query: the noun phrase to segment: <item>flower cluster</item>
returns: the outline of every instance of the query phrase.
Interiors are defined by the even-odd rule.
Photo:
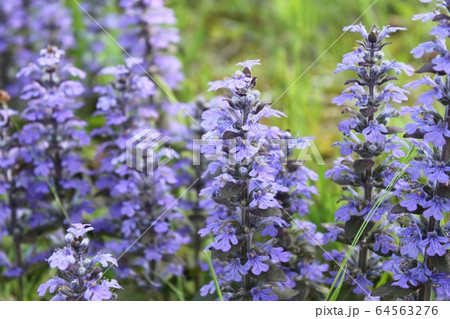
[[[183,142],[181,137],[187,130],[174,119],[179,108],[164,98],[165,84],[171,89],[175,88],[184,77],[180,71],[181,63],[172,55],[174,44],[178,42],[178,30],[171,26],[176,20],[173,11],[164,6],[164,1],[132,1],[124,0],[119,3],[125,13],[120,17],[121,25],[125,30],[122,42],[127,51],[135,57],[124,60],[126,65],[105,68],[99,73],[113,76],[115,80],[110,85],[94,89],[101,94],[98,102],[96,115],[106,116],[106,126],[93,131],[93,135],[102,138],[103,142],[98,151],[99,166],[96,185],[102,192],[111,196],[105,202],[110,214],[100,220],[97,229],[112,234],[122,234],[120,244],[113,242],[106,243],[108,249],[120,253],[130,246],[129,257],[125,259],[126,266],[121,275],[133,274],[140,286],[159,288],[164,280],[171,275],[181,276],[183,272],[182,262],[174,256],[182,245],[189,243],[188,230],[184,222],[180,203],[174,195],[178,188],[188,186],[181,172],[186,169],[177,151],[180,147],[174,143]],[[170,142],[174,148],[170,148],[166,145],[155,151],[154,163],[177,159],[177,163],[173,167],[166,165],[159,167],[148,176],[146,152],[151,145],[151,139],[159,140],[160,132],[175,138]],[[142,154],[128,154],[133,158],[126,158],[127,142],[137,148],[144,147]],[[146,240],[140,240],[132,245],[133,242],[146,233]],[[157,89],[153,81],[164,90],[164,94]]]
[[[88,224],[74,224],[68,229],[65,238],[66,246],[55,251],[48,260],[50,267],[58,269],[60,274],[40,285],[38,289],[39,296],[44,296],[48,290],[53,296],[52,301],[93,301],[116,300],[117,296],[113,291],[122,288],[115,279],[107,279],[108,271],[113,265],[117,267],[117,260],[109,254],[103,254],[97,253],[94,257],[89,256],[89,239],[85,237],[86,233],[95,229]]]
[[[61,226],[65,228],[70,218],[80,221],[82,212],[91,212],[92,208],[87,196],[90,191],[89,183],[83,178],[86,172],[77,152],[81,146],[89,144],[89,138],[82,128],[85,123],[77,119],[74,113],[82,104],[75,100],[84,91],[80,83],[70,79],[74,77],[84,77],[84,73],[70,64],[65,64],[61,60],[65,53],[55,47],[50,46],[41,51],[41,57],[21,70],[18,75],[25,84],[21,96],[28,104],[19,116],[26,121],[21,128],[15,118],[18,112],[8,109],[4,103],[1,112],[2,118],[0,131],[2,135],[0,192],[2,196],[0,201],[1,221],[0,230],[1,236],[10,235],[14,242],[14,263],[2,254],[1,268],[5,267],[4,275],[8,277],[19,277],[19,298],[21,300],[22,278],[33,263],[44,261],[47,254],[46,250],[55,246],[50,237],[46,239],[48,245],[43,247],[35,245],[30,249],[24,249],[23,243],[43,234],[53,232]]]
[[[306,185],[310,178],[315,178],[314,174],[304,168],[298,169],[294,167],[283,168],[283,164],[288,152],[282,145],[288,134],[275,126],[269,127],[261,123],[262,118],[279,117],[285,115],[260,100],[258,91],[254,90],[256,83],[256,77],[252,77],[251,70],[254,65],[260,65],[259,60],[250,60],[237,64],[243,67],[243,71],[237,71],[233,77],[210,83],[210,90],[225,89],[228,94],[227,98],[216,100],[217,104],[204,112],[202,125],[208,131],[203,136],[204,144],[202,150],[206,157],[212,160],[202,177],[213,178],[199,194],[209,196],[216,204],[209,209],[206,227],[198,231],[202,237],[212,233],[214,241],[210,246],[213,258],[217,259],[215,271],[218,275],[220,285],[225,297],[230,300],[266,300],[291,299],[299,293],[295,290],[296,280],[303,276],[313,275],[306,268],[315,266],[298,260],[299,256],[293,258],[291,252],[282,244],[290,239],[295,242],[296,238],[286,234],[290,226],[290,213],[304,215],[308,212],[308,204],[305,200],[316,190]],[[213,281],[202,288],[201,294],[213,293],[215,289]]]
[[[126,59],[126,65],[104,68],[101,73],[114,76],[115,81],[104,87],[97,87],[96,91],[101,94],[98,102],[96,115],[103,115],[106,119],[105,125],[91,133],[104,140],[97,152],[98,164],[96,185],[105,196],[102,201],[109,209],[109,214],[94,223],[97,230],[112,234],[121,234],[120,243],[114,241],[106,243],[108,249],[120,254],[128,247],[132,247],[125,258],[125,262],[128,267],[123,270],[136,274],[138,282],[146,286],[151,285],[159,287],[162,278],[171,274],[182,275],[182,266],[173,255],[180,249],[181,245],[190,242],[181,222],[183,218],[179,211],[176,199],[172,192],[179,182],[175,170],[168,165],[160,167],[148,175],[145,158],[127,158],[127,156],[140,156],[135,154],[126,155],[127,145],[130,141],[136,145],[136,149],[144,145],[145,152],[153,138],[157,139],[160,134],[154,131],[146,133],[147,124],[157,112],[147,102],[155,92],[155,86],[147,75],[138,73],[140,69],[135,67],[135,59]],[[163,159],[175,159],[179,157],[176,151],[165,146],[155,150],[154,162],[158,162]],[[132,243],[145,234],[145,239]],[[143,161],[143,166],[139,169],[139,161]],[[134,164],[129,164],[130,159]]]
[[[106,47],[106,39],[108,36],[102,28],[109,30],[117,29],[118,20],[114,14],[110,13],[108,9],[113,5],[114,1],[112,0],[98,0],[94,3],[86,2],[79,2],[80,8],[77,4],[77,10],[89,12],[89,15],[85,14],[82,17],[85,28],[81,37],[76,40],[82,43],[77,43],[75,49],[78,51],[82,51],[82,54],[78,54],[78,56],[81,60],[82,66],[88,73],[88,79],[90,83],[97,83],[97,76],[99,76],[99,71],[106,65],[113,65],[117,63],[117,58],[113,55],[104,55]],[[87,89],[91,89],[94,87],[90,87]]]
[[[75,111],[84,105],[76,100],[83,92],[83,85],[72,78],[85,78],[85,73],[72,65],[63,61],[65,52],[53,46],[41,50],[41,55],[35,63],[31,63],[22,69],[16,76],[25,78],[27,83],[23,88],[21,98],[28,102],[20,117],[25,119],[26,123],[21,130],[19,139],[23,147],[29,151],[25,159],[33,167],[33,177],[27,188],[34,193],[30,200],[33,204],[33,213],[30,217],[29,223],[32,227],[48,225],[65,225],[68,220],[80,221],[83,212],[90,213],[93,209],[91,204],[86,195],[90,193],[90,186],[85,177],[88,173],[78,152],[82,146],[89,145],[90,139],[84,129],[86,123],[76,117]]]
[[[384,40],[392,33],[405,28],[385,26],[381,31],[375,26],[368,32],[363,25],[350,25],[343,31],[358,32],[363,36],[363,41],[358,41],[359,46],[344,56],[342,63],[338,64],[336,72],[347,71],[355,71],[358,78],[349,80],[345,83],[350,85],[341,95],[333,99],[333,104],[342,105],[349,101],[355,101],[355,107],[345,106],[343,112],[352,115],[337,126],[345,137],[344,141],[334,144],[340,147],[341,158],[336,161],[336,166],[326,173],[326,177],[331,177],[337,184],[342,185],[345,192],[341,199],[345,203],[335,213],[337,224],[329,228],[326,236],[329,241],[337,241],[350,245],[364,220],[368,222],[366,230],[360,238],[349,262],[347,274],[355,294],[370,295],[370,290],[381,273],[380,257],[391,255],[395,250],[394,228],[389,227],[396,216],[390,212],[393,206],[390,201],[391,194],[381,198],[401,164],[396,160],[405,155],[402,149],[404,142],[396,135],[401,129],[388,125],[389,119],[400,115],[390,103],[401,103],[406,100],[408,92],[394,84],[396,77],[388,74],[392,72],[399,74],[403,72],[411,76],[414,71],[412,67],[394,60],[383,60],[383,49],[388,43]],[[377,208],[373,209],[378,199],[382,200]],[[326,257],[330,258],[330,254],[326,253]]]
[[[120,6],[124,9],[121,24],[124,28],[129,28],[124,34],[122,38],[124,47],[134,56],[142,58],[143,66],[150,75],[160,75],[172,90],[182,81],[184,77],[181,71],[182,64],[173,54],[175,49],[174,45],[180,41],[178,30],[173,26],[176,22],[176,18],[172,9],[165,7],[164,0],[120,0]]]
[[[21,277],[24,271],[23,266],[22,248],[21,246],[22,238],[19,238],[22,234],[20,214],[24,207],[22,207],[26,197],[25,190],[21,182],[25,180],[29,172],[20,169],[19,161],[21,153],[21,149],[16,136],[13,121],[13,117],[18,113],[10,109],[7,104],[10,98],[9,94],[4,91],[0,91],[0,194],[0,242],[2,242],[4,236],[13,235],[15,256],[12,262],[4,251],[0,251],[0,267],[3,268],[2,276],[9,277]],[[19,279],[20,290],[24,289],[22,279]],[[21,292],[18,297],[22,300]]]
[[[450,274],[448,259],[450,244],[450,224],[444,222],[444,215],[450,211],[450,176],[450,137],[449,122],[450,92],[448,76],[450,72],[450,56],[446,46],[446,40],[450,33],[449,19],[450,1],[437,1],[438,9],[430,13],[415,15],[414,20],[435,21],[439,24],[430,32],[436,37],[431,41],[420,44],[410,52],[417,58],[423,57],[425,53],[435,52],[435,57],[416,72],[425,74],[422,78],[404,86],[414,89],[424,84],[430,89],[419,96],[415,107],[404,107],[402,113],[410,115],[413,121],[405,127],[406,135],[419,152],[407,169],[408,181],[401,188],[403,196],[401,202],[396,208],[397,212],[402,214],[401,222],[399,252],[395,262],[386,266],[394,273],[394,285],[405,289],[405,293],[419,300],[430,300],[432,289],[438,300],[450,300]]]
[[[72,29],[73,22],[69,11],[60,0],[15,0],[13,1],[1,1],[0,6],[0,53],[2,56],[0,63],[0,86],[6,89],[13,97],[17,97],[21,90],[23,83],[20,79],[15,79],[16,69],[25,67],[28,62],[35,59],[37,50],[49,44],[67,49],[72,48],[75,44],[75,40],[74,33]]]

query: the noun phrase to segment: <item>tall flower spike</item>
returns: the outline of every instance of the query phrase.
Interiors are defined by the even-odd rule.
[[[20,115],[27,123],[23,126],[19,138],[22,144],[29,152],[26,159],[32,163],[34,179],[33,183],[28,186],[38,199],[30,203],[33,210],[30,221],[31,225],[48,226],[63,225],[64,229],[68,219],[75,221],[80,221],[83,212],[92,213],[92,206],[85,196],[90,192],[89,182],[83,178],[89,173],[84,167],[82,159],[77,153],[81,147],[89,144],[90,139],[84,130],[85,122],[78,119],[74,112],[83,105],[77,99],[83,92],[83,84],[73,79],[86,77],[84,72],[64,61],[65,52],[52,45],[40,51],[41,55],[35,63],[31,63],[20,71],[17,76],[26,78],[27,83],[23,88],[21,98],[29,103]]]
[[[181,64],[172,54],[173,44],[178,42],[178,30],[171,26],[176,22],[173,10],[165,7],[163,0],[120,0],[120,6],[124,10],[121,21],[126,30],[123,39],[123,46],[136,58],[126,59],[126,66],[105,68],[103,72],[114,76],[115,80],[111,85],[97,89],[102,95],[97,105],[98,113],[106,116],[107,122],[105,126],[93,134],[102,134],[107,140],[97,153],[101,159],[100,177],[95,184],[113,198],[108,204],[112,219],[103,220],[105,227],[109,227],[109,231],[124,235],[125,240],[119,245],[114,242],[106,244],[113,250],[122,251],[127,248],[126,243],[131,244],[145,232],[150,242],[137,241],[133,246],[134,255],[129,260],[127,271],[134,273],[138,283],[153,295],[171,275],[179,276],[183,275],[183,264],[174,256],[181,246],[190,242],[179,202],[173,195],[183,182],[177,170],[178,165],[159,167],[152,175],[127,167],[125,160],[126,143],[144,129],[153,129],[152,133],[170,136],[171,142],[179,142],[186,129],[176,121],[175,113],[179,111],[179,107],[172,104],[164,98],[168,91],[176,87],[183,77],[180,71]],[[157,150],[155,161],[165,158],[171,160],[179,158],[178,151],[165,146]],[[163,78],[170,89],[157,90],[152,80]],[[148,289],[149,286],[157,289]]]
[[[115,279],[111,279],[103,272],[109,270],[113,265],[117,267],[117,260],[109,254],[96,253],[93,257],[89,256],[89,239],[84,235],[94,229],[88,224],[73,224],[68,230],[65,238],[66,246],[55,251],[48,260],[50,267],[58,269],[60,275],[55,277],[40,285],[37,291],[41,297],[45,295],[48,289],[53,296],[52,301],[101,301],[116,300],[117,296],[113,289],[123,289]]]
[[[210,206],[205,228],[199,231],[200,236],[213,235],[215,240],[210,246],[218,279],[225,298],[231,300],[266,300],[291,299],[299,293],[293,290],[296,284],[291,277],[299,276],[298,269],[291,271],[291,264],[297,265],[291,257],[291,253],[280,243],[283,236],[278,234],[286,231],[292,225],[283,218],[281,197],[291,196],[293,202],[297,196],[308,196],[313,190],[306,187],[298,189],[296,194],[288,195],[292,186],[287,183],[283,172],[282,161],[288,152],[279,146],[286,133],[275,127],[269,127],[261,123],[262,118],[279,117],[285,114],[270,108],[269,104],[261,102],[258,91],[254,90],[256,79],[251,73],[252,66],[260,64],[258,59],[237,64],[243,66],[243,71],[237,71],[233,77],[210,83],[210,90],[224,89],[228,96],[221,100],[215,100],[216,104],[203,113],[203,127],[208,131],[203,136],[204,144],[201,151],[211,160],[203,176],[213,178],[199,194],[209,196],[216,204]],[[202,296],[216,291],[212,282],[200,289]],[[308,175],[299,169],[298,174],[298,184],[303,186],[303,181],[308,180]],[[300,212],[295,207],[290,213]]]
[[[176,120],[177,114],[184,109],[183,117],[188,111],[179,103],[174,103],[171,90],[175,90],[184,78],[181,68],[182,64],[175,55],[176,45],[180,40],[178,30],[175,26],[176,18],[173,10],[165,6],[165,0],[121,0],[120,5],[124,11],[121,21],[125,29],[122,41],[125,48],[135,57],[139,57],[141,66],[151,76],[153,81],[162,89],[150,99],[148,103],[157,112],[157,116],[153,118],[154,127],[174,138],[182,139],[190,132]]]
[[[157,116],[156,111],[146,103],[156,93],[155,86],[146,74],[136,73],[142,69],[136,67],[134,59],[126,59],[126,65],[104,68],[101,73],[114,76],[115,81],[105,87],[97,87],[96,91],[102,95],[98,102],[96,115],[105,115],[106,123],[103,127],[93,130],[92,134],[105,140],[98,149],[99,168],[96,175],[96,185],[106,197],[102,199],[110,211],[106,216],[92,222],[98,230],[113,235],[119,235],[120,243],[116,241],[107,242],[105,248],[119,254],[130,246],[133,246],[125,262],[126,266],[118,275],[126,276],[130,273],[134,274],[138,284],[148,290],[149,285],[159,289],[163,280],[172,275],[181,276],[183,272],[182,263],[174,256],[181,246],[189,242],[178,203],[172,192],[179,181],[175,169],[168,164],[148,174],[145,167],[140,171],[127,165],[127,141],[131,141],[146,128],[149,132],[139,140],[140,144],[146,138],[151,138],[150,133],[157,133],[148,129],[149,118]],[[163,144],[159,149],[155,150],[155,161],[158,162],[164,158],[175,159],[179,157],[178,153]],[[145,233],[147,241],[136,240]],[[142,160],[134,157],[135,161]]]
[[[384,189],[386,189],[400,165],[396,159],[405,155],[402,149],[403,143],[396,135],[401,129],[387,125],[389,118],[398,117],[398,112],[391,106],[392,102],[401,103],[407,99],[407,91],[393,84],[397,77],[388,75],[393,72],[399,75],[402,71],[408,75],[412,75],[414,71],[409,65],[393,60],[383,60],[383,48],[389,43],[385,41],[389,34],[405,28],[385,26],[381,31],[375,25],[368,33],[363,25],[352,25],[344,28],[344,31],[359,32],[363,37],[363,41],[357,41],[359,46],[349,53],[344,55],[343,62],[338,65],[336,72],[349,70],[355,72],[358,78],[349,80],[345,83],[350,85],[341,95],[333,99],[333,103],[340,105],[354,101],[356,106],[344,106],[343,111],[351,116],[337,126],[344,135],[346,139],[333,145],[339,146],[342,157],[337,160],[334,168],[326,172],[326,177],[331,177],[337,184],[342,185],[346,194],[340,200],[346,203],[336,211],[335,216],[337,224],[328,228],[327,240],[338,241],[350,246],[363,220],[369,220],[368,228],[361,237],[349,263],[347,272],[351,278],[346,277],[350,284],[354,286],[353,293],[369,296],[376,280],[381,275],[380,258],[392,254],[394,247],[393,229],[385,222],[397,219],[391,212],[390,194],[373,213],[369,215]],[[374,221],[382,221],[376,225]]]
[[[18,279],[18,290],[16,295],[18,300],[23,300],[24,289],[23,278],[26,268],[27,261],[23,251],[22,238],[25,233],[23,225],[26,225],[26,218],[23,217],[23,212],[30,206],[25,204],[27,200],[26,187],[24,187],[30,173],[26,168],[21,168],[20,162],[22,154],[13,123],[13,119],[18,113],[14,110],[9,109],[7,104],[10,98],[7,92],[0,90],[0,199],[0,244],[5,236],[11,236],[12,240],[12,247],[11,251],[5,251],[0,250],[0,266],[2,269],[1,275],[8,278],[15,277]],[[10,258],[13,254],[14,258]]]
[[[143,65],[150,74],[157,74],[162,77],[172,90],[182,81],[184,77],[181,71],[181,62],[173,55],[174,47],[180,40],[178,30],[173,26],[176,22],[176,18],[172,9],[165,7],[164,0],[121,0],[120,5],[125,11],[121,21],[123,25],[129,27],[123,37],[124,47],[130,50],[131,55],[142,58]]]
[[[116,17],[114,13],[109,12],[109,8],[114,5],[115,1],[109,0],[99,0],[94,3],[87,2],[83,2],[82,6],[90,15],[83,14],[83,21],[85,28],[83,35],[82,44],[77,44],[77,50],[81,50],[85,49],[81,55],[83,68],[88,71],[87,74],[89,83],[97,83],[97,77],[104,65],[111,65],[117,63],[118,60],[116,55],[104,55],[106,48],[106,42],[105,40],[107,36],[99,25],[100,25],[109,30],[118,28],[118,17]],[[85,50],[86,46],[89,46],[89,50]]]
[[[286,252],[282,252],[278,247],[269,250],[270,255],[283,263],[281,268],[284,272],[288,280],[280,286],[283,290],[282,294],[284,298],[295,300],[324,300],[327,289],[325,285],[326,279],[324,274],[329,268],[328,264],[322,264],[317,259],[317,246],[324,244],[324,234],[318,232],[315,224],[307,220],[312,194],[318,194],[316,187],[310,185],[312,181],[319,179],[316,173],[305,167],[302,157],[295,158],[295,153],[299,150],[311,148],[312,137],[305,138],[293,137],[290,132],[282,132],[281,142],[282,148],[274,144],[270,150],[270,154],[284,154],[281,161],[283,165],[277,167],[278,171],[275,181],[290,191],[280,192],[275,196],[282,207],[283,214],[279,217],[268,218],[266,226],[262,232],[263,236],[269,234],[274,237],[273,241],[282,245]],[[292,224],[293,229],[289,231],[282,227]]]
[[[409,114],[414,121],[405,127],[406,135],[418,150],[418,155],[410,164],[408,171],[409,183],[404,185],[402,200],[396,209],[403,214],[400,242],[399,262],[391,266],[395,276],[393,285],[405,288],[406,293],[418,300],[430,300],[432,290],[438,300],[450,300],[450,276],[448,259],[450,244],[450,223],[444,224],[450,210],[450,176],[450,91],[449,87],[450,55],[446,46],[446,41],[450,33],[449,19],[450,1],[437,1],[437,10],[430,13],[416,15],[412,20],[434,20],[438,25],[430,32],[435,38],[431,41],[420,44],[410,52],[417,58],[421,58],[425,53],[434,53],[432,60],[420,68],[416,73],[425,73],[424,77],[405,86],[414,89],[422,85],[428,86],[429,90],[419,96],[415,108],[403,107],[404,114]]]

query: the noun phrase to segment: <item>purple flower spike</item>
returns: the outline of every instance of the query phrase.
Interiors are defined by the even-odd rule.
[[[322,271],[314,272],[314,276],[300,276],[309,267],[309,261],[314,258],[317,242],[323,241],[323,234],[317,233],[315,227],[308,227],[308,236],[305,229],[292,229],[292,214],[307,215],[312,194],[317,194],[316,188],[310,185],[310,181],[319,178],[316,174],[302,165],[288,164],[296,149],[306,148],[311,139],[295,137],[277,127],[264,125],[262,119],[285,116],[260,100],[260,93],[254,89],[257,79],[250,74],[253,67],[260,64],[258,60],[248,60],[237,64],[243,68],[224,80],[209,83],[211,90],[222,89],[227,96],[211,100],[202,114],[203,144],[201,150],[205,157],[213,155],[208,165],[204,165],[203,181],[204,187],[200,194],[206,196],[202,206],[207,208],[208,214],[205,227],[199,230],[198,234],[203,237],[209,234],[214,236],[214,241],[209,247],[212,251],[214,269],[224,297],[229,300],[277,300],[284,290],[290,296],[297,295],[296,287],[315,287],[324,283]],[[216,292],[214,285],[210,283],[201,288],[200,292],[202,296]],[[217,154],[218,141],[221,145],[221,153]],[[299,226],[304,221],[296,220]]]
[[[363,41],[358,41],[359,46],[345,56],[336,71],[352,71],[356,75],[345,82],[351,85],[331,101],[338,105],[345,105],[342,112],[350,115],[337,127],[344,135],[344,141],[335,143],[334,146],[339,146],[341,157],[335,163],[335,167],[326,172],[324,176],[329,177],[344,189],[345,193],[341,197],[342,204],[335,213],[336,225],[327,227],[327,233],[320,239],[325,242],[332,241],[345,242],[356,235],[350,229],[359,229],[363,220],[373,224],[373,228],[367,234],[363,233],[352,253],[346,274],[353,274],[342,279],[354,286],[353,293],[365,295],[366,299],[373,300],[371,289],[380,278],[383,262],[388,262],[391,255],[397,252],[395,228],[388,228],[386,222],[373,223],[379,221],[393,221],[397,218],[392,213],[394,205],[391,201],[395,194],[401,193],[401,185],[408,185],[408,179],[399,179],[392,190],[387,191],[389,184],[404,164],[396,159],[405,155],[405,144],[396,134],[402,130],[388,126],[389,118],[398,117],[399,113],[394,107],[393,103],[402,103],[408,99],[408,91],[395,85],[396,77],[391,75],[403,73],[410,76],[415,70],[407,64],[393,60],[384,60],[383,48],[390,43],[384,41],[390,34],[406,28],[386,26],[380,29],[374,25],[369,31],[362,24],[344,27],[344,31],[361,33]],[[423,193],[411,195],[400,202],[399,209],[405,208],[410,211],[418,210],[418,205],[425,206],[427,197]],[[329,273],[336,277],[336,267],[332,261]],[[417,247],[411,244],[411,255],[418,254]],[[374,209],[376,201],[383,199],[378,208]]]
[[[410,83],[404,87],[415,89],[421,86],[427,88],[421,91],[415,107],[403,109],[405,114],[409,113],[413,121],[405,127],[410,141],[416,148],[418,154],[409,164],[407,172],[409,182],[398,189],[403,193],[400,205],[406,208],[411,213],[401,217],[402,223],[407,223],[409,227],[403,227],[400,232],[401,254],[401,261],[394,277],[396,281],[394,285],[417,292],[419,300],[430,301],[432,289],[436,295],[436,300],[449,300],[448,287],[443,289],[436,285],[433,278],[441,278],[447,276],[438,265],[436,261],[447,253],[449,246],[449,232],[442,223],[450,209],[449,192],[450,154],[448,150],[450,146],[449,140],[450,136],[448,112],[449,104],[448,76],[450,72],[446,40],[450,34],[449,17],[449,1],[439,0],[435,11],[414,16],[413,20],[433,21],[438,24],[431,32],[433,40],[420,44],[411,51],[415,58],[421,58],[426,54],[431,54],[434,58],[416,72],[425,74],[422,78]],[[432,0],[420,0],[426,4]]]
[[[54,195],[49,187],[45,192],[45,197],[39,199],[40,210],[58,212],[57,217],[49,213],[44,218],[51,224],[55,224],[55,220],[68,213],[71,220],[80,221],[82,213],[90,213],[94,210],[85,195],[90,192],[90,185],[86,178],[89,172],[83,165],[83,160],[78,154],[81,148],[89,144],[90,139],[84,129],[87,124],[76,117],[75,111],[81,108],[82,104],[77,100],[84,91],[83,85],[75,79],[84,77],[85,73],[64,60],[65,52],[51,45],[40,51],[40,58],[21,70],[16,76],[29,83],[23,87],[21,98],[27,101],[27,105],[20,116],[27,121],[19,135],[19,140],[30,153],[34,179],[39,180],[48,180],[59,199],[65,198],[61,203],[63,208],[55,204]],[[33,72],[28,72],[31,67]]]
[[[149,294],[157,293],[163,283],[173,276],[181,276],[185,270],[183,261],[176,256],[177,252],[193,238],[190,227],[186,222],[185,211],[201,212],[205,209],[178,197],[196,183],[188,173],[192,168],[187,159],[181,157],[178,151],[190,149],[187,143],[194,139],[193,132],[177,121],[178,112],[183,110],[190,115],[197,111],[190,104],[173,103],[167,99],[167,90],[160,90],[160,86],[176,89],[184,77],[181,71],[182,64],[173,54],[180,39],[179,32],[175,27],[176,18],[173,10],[165,6],[165,0],[147,1],[121,0],[119,5],[123,11],[119,18],[120,28],[124,30],[120,42],[134,58],[126,57],[122,65],[105,67],[99,73],[114,79],[105,86],[99,86],[94,89],[100,96],[95,114],[105,118],[105,126],[92,130],[92,135],[103,141],[97,151],[96,158],[99,164],[95,173],[96,183],[107,206],[109,213],[91,222],[96,229],[100,228],[110,236],[115,237],[115,241],[101,243],[103,250],[112,253],[121,253],[134,241],[132,252],[119,270],[118,276],[131,278],[137,286],[146,287]],[[237,238],[224,232],[224,238],[216,243],[223,250],[228,250]],[[154,150],[152,168],[148,155]],[[135,240],[145,234],[148,241]],[[196,229],[203,237],[207,230]],[[198,221],[203,220],[201,215],[192,219]],[[201,247],[196,238],[194,247]],[[130,162],[130,147],[134,155]],[[158,78],[158,85],[153,81]]]

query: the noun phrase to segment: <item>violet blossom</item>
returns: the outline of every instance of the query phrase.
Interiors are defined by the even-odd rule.
[[[184,76],[181,70],[181,62],[172,53],[176,44],[181,40],[177,30],[174,26],[176,22],[176,18],[173,10],[165,6],[164,0],[120,0],[120,7],[124,9],[124,14],[121,18],[121,25],[127,29],[122,37],[124,47],[134,56],[142,58],[142,65],[150,75],[157,74],[162,77],[169,87],[173,90],[183,80]]]
[[[50,267],[55,268],[59,270],[59,274],[46,282],[40,285],[37,291],[39,296],[43,297],[47,291],[54,295],[51,300],[54,301],[100,301],[117,300],[117,295],[114,291],[122,288],[115,279],[109,278],[106,272],[113,266],[117,266],[117,260],[109,254],[104,254],[98,253],[93,256],[89,254],[90,243],[85,234],[94,229],[88,224],[73,224],[68,229],[65,238],[66,246],[55,251],[48,260]]]
[[[0,196],[0,244],[6,236],[12,236],[13,256],[11,259],[9,252],[0,250],[0,267],[2,276],[7,278],[16,277],[18,282],[18,290],[16,293],[18,300],[23,300],[24,288],[23,276],[28,265],[27,256],[24,256],[23,241],[22,237],[25,232],[21,225],[24,225],[27,221],[23,215],[30,206],[26,204],[27,194],[25,185],[28,181],[29,169],[20,169],[18,162],[22,159],[23,151],[15,133],[14,118],[17,116],[18,112],[9,108],[7,104],[10,98],[8,93],[0,90]]]

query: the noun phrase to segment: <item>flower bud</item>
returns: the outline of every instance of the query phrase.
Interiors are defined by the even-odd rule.
[[[84,238],[81,243],[80,246],[83,248],[87,248],[89,246],[89,242],[90,242],[88,238]]]
[[[240,167],[239,168],[239,172],[240,176],[246,176],[248,172],[248,169],[246,167],[242,166]]]
[[[78,270],[78,272],[80,275],[84,275],[86,272],[86,268],[84,267],[80,267]]]
[[[70,244],[72,241],[74,237],[73,236],[71,233],[67,233],[65,236],[65,240],[67,244]]]

